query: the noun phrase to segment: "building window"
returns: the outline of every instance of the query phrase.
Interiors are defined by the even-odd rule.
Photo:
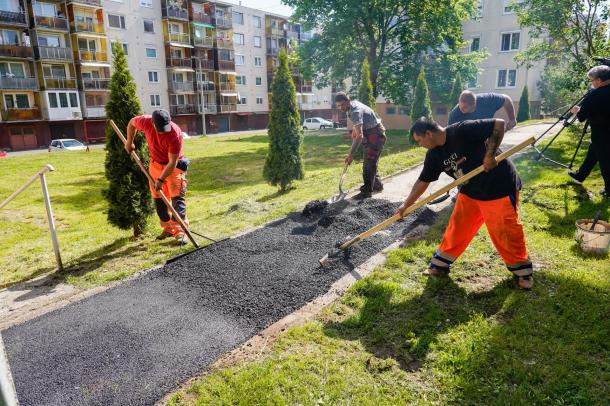
[[[243,105],[247,104],[247,99],[246,97],[242,97],[237,99],[237,104],[239,104]]]
[[[152,94],[154,95],[150,95],[150,103],[152,107],[157,107],[161,106],[160,99],[160,95],[156,94]]]
[[[109,27],[116,28],[124,29],[126,28],[125,21],[125,17],[121,15],[112,14],[108,14],[108,21]]]
[[[124,43],[121,43],[123,50],[125,55],[126,55],[130,54],[128,52],[128,43],[122,42]]]
[[[497,88],[512,88],[516,87],[516,69],[504,69],[498,71]]]
[[[466,84],[466,88],[471,89],[477,88],[478,86],[479,78],[479,74],[477,73],[474,78],[474,79],[467,82]]]
[[[398,114],[401,115],[409,115],[410,113],[408,109],[409,108],[403,107],[399,107]]]
[[[522,2],[523,4],[523,0],[516,0],[518,1],[510,0],[503,0],[503,14],[514,14],[515,12],[514,8],[513,7],[517,8]]]
[[[396,113],[396,108],[394,107],[386,107],[386,114],[389,115],[395,115]]]
[[[5,94],[4,98],[5,100],[5,107],[8,109],[18,108],[19,109],[26,109],[30,108],[29,99],[27,94]]]
[[[520,37],[520,32],[513,32],[511,33],[502,33],[501,42],[501,51],[503,52],[514,51],[519,49]]]
[[[146,49],[146,54],[147,58],[157,58],[157,51],[155,47],[147,46]]]
[[[54,93],[48,93],[49,104],[50,108],[58,108],[58,104],[57,97],[56,93],[52,92]]]
[[[480,37],[473,37],[471,41],[470,51],[472,52],[476,52],[480,50]]]
[[[246,85],[246,76],[242,75],[238,75],[237,77],[236,75],[236,84],[239,85]]]
[[[147,33],[154,33],[154,22],[153,20],[145,19],[143,21],[144,28],[144,32]]]
[[[258,67],[262,66],[262,58],[260,57],[254,57],[254,65]]]
[[[141,7],[153,8],[153,4],[152,0],[140,0],[140,3]]]
[[[475,18],[482,18],[484,9],[484,0],[479,0],[477,7],[477,12],[476,10]]]
[[[148,74],[148,81],[152,83],[159,83],[159,75],[157,71],[149,71]]]
[[[255,82],[256,80],[256,86],[262,86],[262,77],[256,77]]]
[[[243,66],[245,63],[245,59],[244,55],[241,55],[235,54],[235,65],[238,66]]]
[[[260,16],[254,16],[252,17],[253,21],[253,26],[256,28],[261,28],[262,26],[262,20]]]
[[[262,105],[264,101],[262,96],[257,96],[256,99],[256,104],[258,105]]]
[[[66,108],[69,107],[67,94],[62,92],[58,94],[59,96],[60,105],[62,108]]]
[[[244,45],[245,43],[245,38],[244,34],[239,33],[235,33],[234,32],[233,37],[235,44],[240,45]]]
[[[236,24],[243,25],[244,23],[244,17],[243,13],[234,11],[232,14],[233,14],[233,23]]]
[[[72,92],[73,93],[69,93],[70,102],[70,106],[73,108],[77,108],[79,107],[78,98],[76,93]]]
[[[260,48],[262,46],[261,43],[261,37],[259,36],[254,36],[253,39],[254,43],[254,47],[256,47]]]

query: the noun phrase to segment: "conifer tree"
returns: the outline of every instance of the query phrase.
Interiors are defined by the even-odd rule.
[[[517,122],[521,122],[529,120],[531,117],[530,113],[529,96],[529,91],[527,85],[525,85],[522,92],[519,103],[519,107],[517,117]]]
[[[418,76],[415,88],[413,104],[412,103],[411,116],[412,122],[415,122],[418,118],[423,117],[432,118],[432,113],[430,100],[428,88],[425,76],[424,68],[422,66],[420,72]]]
[[[458,103],[460,94],[464,89],[463,90],[463,85],[460,73],[458,72],[456,75],[450,95],[450,97],[448,105],[449,110],[453,109]]]
[[[360,84],[358,90],[358,100],[368,106],[375,111],[376,108],[375,98],[373,95],[373,87],[370,76],[370,68],[369,63],[367,58],[365,58],[362,65],[361,70]]]

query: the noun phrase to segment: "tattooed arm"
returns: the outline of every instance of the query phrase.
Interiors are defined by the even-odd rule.
[[[483,160],[483,164],[485,171],[489,171],[495,168],[498,164],[495,157],[498,149],[502,142],[504,135],[505,124],[504,120],[500,119],[496,119],[492,132],[491,136],[487,139],[486,144],[486,152]]]

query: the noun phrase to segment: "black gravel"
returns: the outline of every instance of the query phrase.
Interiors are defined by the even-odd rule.
[[[135,405],[152,404],[189,378],[201,372],[222,354],[239,345],[266,327],[326,292],[336,280],[397,239],[414,220],[415,216],[388,229],[390,233],[380,233],[352,248],[348,257],[341,256],[322,269],[317,260],[349,235],[353,236],[392,215],[396,205],[381,200],[370,200],[359,203],[343,201],[307,216],[295,214],[241,237],[223,241],[192,253],[157,270],[92,297],[4,331],[3,335],[19,399],[21,405]]]

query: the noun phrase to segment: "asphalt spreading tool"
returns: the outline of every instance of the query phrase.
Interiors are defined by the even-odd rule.
[[[396,214],[357,236],[339,244],[337,248],[327,254],[319,260],[320,265],[323,267],[329,264],[330,258],[337,257],[343,253],[346,253],[349,248],[358,242],[366,239],[383,229],[393,224],[397,221],[441,196],[449,191],[453,188],[463,184],[484,171],[483,165],[482,165],[455,180],[449,184],[410,206],[401,214]],[[531,137],[526,140],[504,152],[496,157],[496,161],[500,162],[515,154],[528,146],[532,145],[535,141],[535,137]]]
[[[171,212],[173,217],[180,225],[189,239],[196,248],[201,248],[197,242],[192,235],[191,232],[182,219],[173,207],[168,199],[161,190],[159,193],[163,201]],[[130,155],[147,178],[151,185],[153,187],[155,182],[144,165],[139,158],[135,151],[132,151]],[[121,131],[114,122],[113,120],[108,120],[108,122],[118,136],[125,145],[128,143],[125,137]],[[206,239],[210,238],[205,237]]]

